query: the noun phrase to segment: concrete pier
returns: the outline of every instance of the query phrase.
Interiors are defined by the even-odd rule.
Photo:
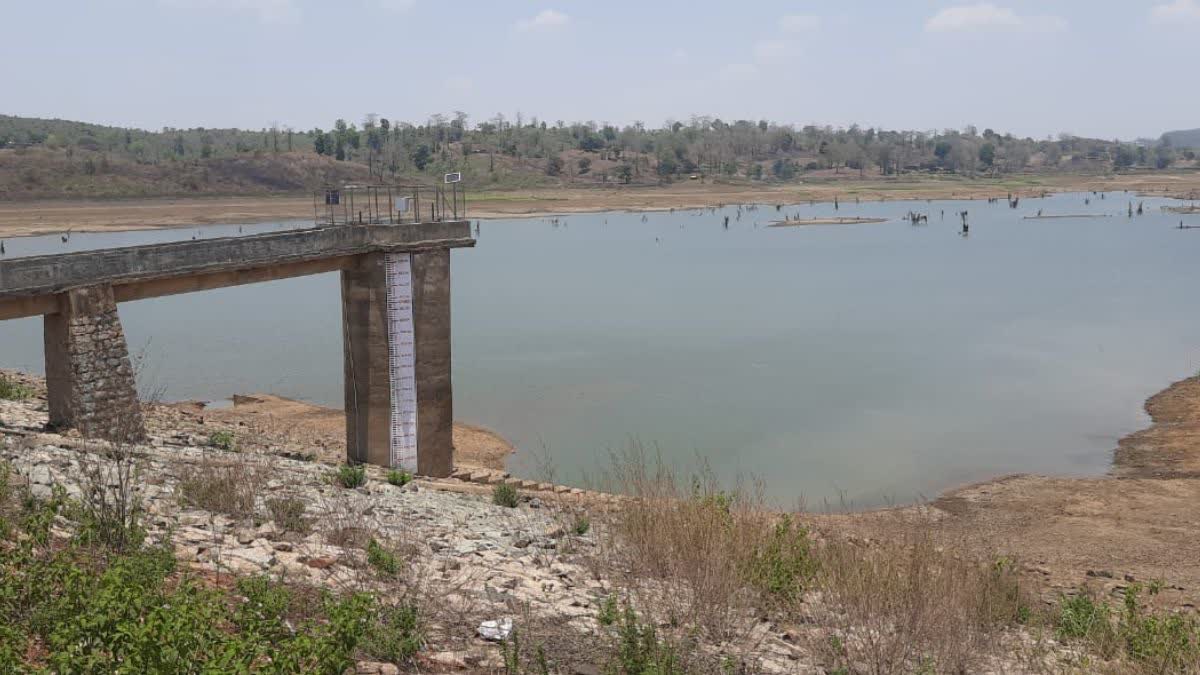
[[[348,461],[392,465],[393,398],[399,395],[394,356],[389,353],[389,292],[383,263],[389,254],[404,254],[411,268],[412,366],[416,408],[416,470],[426,476],[448,476],[453,470],[450,322],[450,249],[474,246],[467,220],[399,225],[337,226],[241,237],[179,242],[0,261],[0,320],[44,315],[46,368],[51,427],[75,427],[85,436],[130,442],[145,436],[132,369],[117,309],[119,302],[336,271],[341,272]]]

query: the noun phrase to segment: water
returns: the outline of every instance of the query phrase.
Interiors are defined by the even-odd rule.
[[[1174,230],[1182,216],[1159,212],[1166,200],[1146,199],[1146,216],[1125,218],[1128,196],[1111,192],[1106,200],[1074,194],[1022,200],[1019,210],[981,201],[854,203],[803,205],[738,213],[736,208],[643,214],[615,213],[483,222],[478,248],[452,253],[456,417],[490,427],[522,448],[513,465],[529,469],[546,448],[566,480],[605,464],[609,452],[635,440],[682,464],[703,456],[720,476],[753,475],[765,479],[770,496],[782,503],[875,505],[933,495],[953,485],[1011,472],[1087,475],[1106,472],[1118,438],[1148,424],[1141,402],[1172,381],[1197,372],[1200,318],[1190,307],[1199,276],[1200,230]],[[165,385],[169,399],[222,399],[235,392],[266,391],[340,407],[342,375],[338,276],[319,276],[127,303],[120,308],[132,351],[147,352],[142,386]],[[194,229],[135,233],[7,240],[9,255],[190,238]],[[40,319],[0,323],[0,365],[42,370]],[[893,219],[879,224],[765,228],[784,213],[803,216],[878,216]],[[1106,213],[1113,217],[1072,220],[1024,220],[1041,209],[1047,214]],[[930,214],[927,227],[897,220],[911,209]],[[969,210],[970,236],[959,236],[961,210]],[[245,225],[246,233],[298,224]]]

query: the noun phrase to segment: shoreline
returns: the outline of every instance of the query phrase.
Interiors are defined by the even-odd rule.
[[[1111,468],[1105,476],[1081,477],[1011,474],[948,489],[931,501],[864,511],[801,514],[816,532],[835,532],[867,542],[890,540],[899,526],[916,525],[941,547],[980,556],[1005,556],[1052,597],[1089,588],[1099,596],[1118,599],[1132,583],[1161,582],[1163,591],[1153,600],[1159,606],[1192,610],[1200,603],[1200,521],[1192,515],[1200,498],[1200,374],[1176,381],[1144,402],[1151,424],[1122,438],[1115,448]],[[336,463],[345,460],[342,411],[267,395],[241,397],[233,408],[207,409],[197,402],[145,405],[147,427],[183,445],[205,446],[214,430],[234,429],[239,452]],[[38,388],[37,395],[44,396],[40,378],[17,373],[17,379]],[[456,446],[461,430],[482,432],[494,440],[500,437],[479,427],[456,424]],[[465,448],[458,448],[455,459],[466,464]],[[488,491],[486,484],[469,489]],[[593,499],[613,499],[597,493]]]
[[[1162,174],[1078,175],[1021,175],[998,178],[958,179],[926,177],[890,177],[850,178],[793,184],[677,183],[661,186],[565,187],[470,193],[466,219],[481,220],[562,216],[617,211],[637,213],[708,208],[734,204],[765,204],[843,201],[899,201],[978,200],[1014,196],[1028,198],[1064,192],[1113,191],[1127,190],[1142,195],[1185,199],[1200,192],[1200,172]],[[282,194],[253,196],[163,197],[110,200],[86,198],[0,202],[0,238],[45,235],[69,230],[81,232],[109,232],[175,228],[202,225],[312,220],[313,206],[311,195]]]
[[[1016,479],[1042,479],[1060,481],[1097,481],[1133,479],[1195,479],[1200,486],[1200,374],[1175,381],[1146,399],[1142,406],[1150,418],[1150,425],[1119,438],[1109,468],[1104,474],[1093,476],[1048,475],[1024,473],[1003,474],[946,488],[927,502],[934,505],[945,500],[953,500],[963,493],[980,490]],[[342,410],[275,395],[258,393],[250,395],[233,395],[234,405],[228,408],[208,408],[202,402],[186,401],[161,404],[167,408],[188,409],[210,420],[236,424],[255,417],[296,429],[310,429],[330,434],[333,442],[341,442],[344,437],[344,418]],[[495,431],[482,426],[455,421],[456,462],[459,458],[459,439],[478,434],[477,443],[492,444],[497,450],[487,455],[488,461],[478,461],[479,451],[468,447],[465,463],[466,467],[508,471],[506,460],[516,454],[517,448]],[[916,503],[850,511],[854,515],[912,509]]]

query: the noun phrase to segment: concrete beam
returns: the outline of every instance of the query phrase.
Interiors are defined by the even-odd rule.
[[[253,282],[255,276],[240,277],[233,273],[264,269],[261,280],[276,274],[295,277],[303,268],[287,270],[286,266],[319,261],[374,252],[430,250],[474,246],[468,221],[401,225],[342,226],[199,241],[190,241],[11,259],[0,262],[0,319],[52,313],[55,302],[47,297],[72,288],[104,284],[113,287],[118,300],[134,299]],[[176,285],[147,283],[168,279],[180,280]],[[186,277],[207,276],[203,282],[188,282]],[[135,286],[127,291],[122,286]]]

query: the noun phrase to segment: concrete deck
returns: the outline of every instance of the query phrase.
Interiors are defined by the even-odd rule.
[[[346,269],[354,264],[357,255],[380,252],[415,252],[474,246],[468,220],[401,225],[340,226],[206,240],[186,241],[0,260],[0,320],[56,313],[59,309],[59,294],[74,288],[103,284],[112,286],[116,302],[204,290]]]

